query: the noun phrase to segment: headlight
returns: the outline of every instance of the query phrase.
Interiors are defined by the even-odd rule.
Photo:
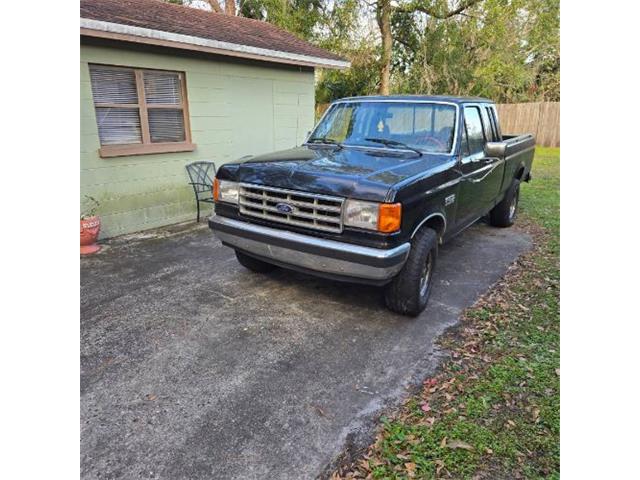
[[[239,190],[237,182],[233,182],[224,180],[219,180],[216,178],[214,178],[213,193],[214,201],[219,202],[225,202],[234,204],[238,204]]]
[[[401,217],[401,203],[396,203],[392,204],[371,202],[348,199],[345,203],[344,224],[349,226],[387,233],[395,232],[400,229]]]

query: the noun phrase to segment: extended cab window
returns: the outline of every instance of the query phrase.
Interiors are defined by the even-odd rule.
[[[125,68],[90,64],[89,68],[99,137],[101,146],[100,153],[103,157],[136,154],[187,151],[194,149],[190,136],[185,88],[184,73],[178,72]]]
[[[483,151],[485,143],[485,137],[479,109],[476,107],[464,107],[464,119],[467,143],[468,143],[468,155],[473,155]]]
[[[494,128],[496,141],[501,141],[502,137],[498,120],[497,119],[497,113],[494,105],[493,107],[488,107],[489,115],[491,119],[493,127]]]
[[[482,119],[485,133],[487,141],[494,141],[498,138],[496,134],[490,119],[489,107],[482,107]]]

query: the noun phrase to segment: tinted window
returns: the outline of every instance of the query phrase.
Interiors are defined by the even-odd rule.
[[[468,141],[469,154],[473,154],[482,152],[484,148],[485,140],[482,123],[479,110],[477,107],[465,107],[464,111],[466,132]]]
[[[490,120],[489,109],[490,108],[486,107],[481,110],[482,112],[482,119],[484,127],[484,130],[486,134],[487,141],[494,141],[496,137],[494,131],[493,126]]]
[[[500,141],[502,140],[501,133],[498,120],[497,118],[497,114],[496,110],[494,106],[490,107],[489,106],[489,111],[492,122],[496,135],[496,141]]]

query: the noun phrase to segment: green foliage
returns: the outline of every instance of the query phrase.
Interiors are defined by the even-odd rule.
[[[544,101],[558,101],[560,95],[559,0],[482,0],[450,18],[437,18],[424,12],[429,11],[437,16],[467,2],[440,0],[400,0],[392,4],[391,27],[393,42],[390,93],[445,94],[483,96],[499,102]],[[346,96],[375,94],[380,83],[381,43],[375,15],[379,0],[241,0],[237,14],[272,23],[322,47],[348,58],[353,64],[347,71],[323,70],[319,74],[315,100],[324,103]],[[166,0],[171,2],[197,6],[196,0]]]
[[[499,102],[541,101],[559,101],[559,0],[485,0],[450,18],[441,19],[413,10],[418,5],[433,7],[440,11],[447,10],[444,2],[402,2],[392,12],[392,33],[393,39],[391,93],[472,95],[487,97]],[[378,37],[365,29],[359,36],[360,40],[343,36],[342,41],[332,43],[325,38],[324,45],[350,59],[353,66],[347,71],[323,72],[316,90],[317,101],[322,104],[345,96],[375,94],[379,88],[380,44]],[[354,4],[344,4],[342,10],[363,15],[372,21],[373,13]],[[351,22],[343,22],[343,28],[353,28],[357,23],[347,15]],[[341,29],[331,31],[330,37]],[[327,21],[330,25],[333,19],[327,17]]]
[[[377,91],[379,68],[377,61],[377,49],[368,42],[363,42],[345,54],[351,61],[351,68],[344,70],[327,70],[322,72],[322,76],[316,87],[316,103],[328,103],[340,98],[361,95],[373,94]]]
[[[442,21],[419,13],[396,12],[393,17],[394,47],[392,91],[404,93],[422,93],[484,96],[500,102],[510,102],[544,100],[559,100],[559,6],[557,0],[485,0],[462,14]]]
[[[324,13],[323,10],[322,0],[245,0],[240,3],[239,14],[246,17],[270,22],[303,38],[308,39],[313,39],[316,27],[322,21]]]

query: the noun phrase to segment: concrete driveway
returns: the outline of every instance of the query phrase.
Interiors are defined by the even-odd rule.
[[[441,249],[431,300],[427,310],[415,320],[386,311],[379,288],[343,284],[282,270],[266,275],[253,274],[238,264],[231,250],[221,245],[206,227],[167,229],[111,242],[100,254],[81,259],[81,469],[83,479],[136,478],[187,479],[309,479],[317,477],[342,452],[367,442],[376,416],[385,407],[398,404],[407,388],[434,370],[439,357],[433,341],[448,327],[455,324],[460,313],[495,282],[517,256],[531,246],[528,237],[514,229],[495,229],[479,223]]]

